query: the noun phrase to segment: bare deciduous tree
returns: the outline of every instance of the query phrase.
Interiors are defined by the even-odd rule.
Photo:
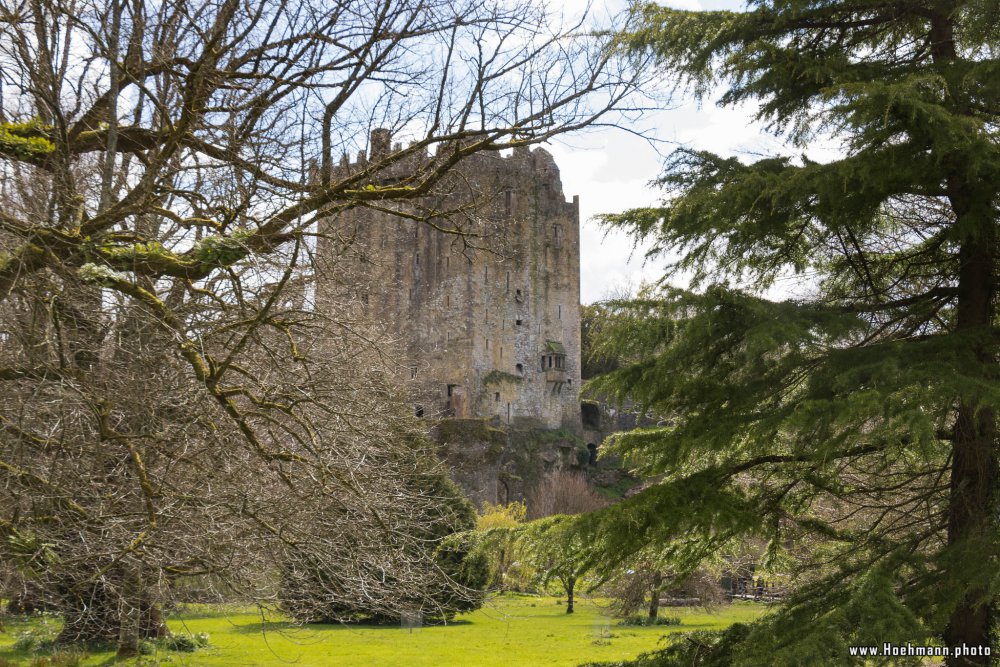
[[[156,607],[181,577],[207,576],[232,592],[263,603],[277,598],[275,567],[309,567],[319,559],[339,566],[321,585],[331,601],[362,596],[371,610],[397,611],[402,601],[441,600],[429,533],[457,522],[453,498],[420,481],[438,475],[386,367],[391,346],[332,303],[312,308],[308,261],[316,218],[363,205],[428,220],[432,212],[417,206],[455,166],[474,152],[522,146],[599,121],[626,101],[633,85],[598,40],[553,32],[543,11],[524,4],[505,6],[463,0],[420,2],[406,0],[259,2],[197,0],[24,3],[0,0],[0,374],[5,400],[0,409],[0,528],[3,560],[56,594],[65,611],[64,640],[114,639],[123,653],[135,652],[139,638],[165,632]],[[373,150],[361,169],[335,170],[337,154],[361,148],[374,125],[414,138],[410,145]],[[370,586],[372,572],[391,573],[392,586]]]
[[[595,511],[607,506],[608,502],[592,488],[583,474],[566,470],[558,470],[542,479],[529,493],[526,502],[529,512],[529,516],[533,519],[559,514],[572,515]]]
[[[226,390],[230,405],[222,406],[200,386],[173,340],[146,309],[127,301],[103,307],[109,338],[88,353],[88,368],[55,355],[46,366],[48,377],[8,378],[0,417],[5,428],[4,491],[5,557],[62,604],[65,620],[61,641],[115,640],[131,651],[137,639],[165,633],[157,608],[179,581],[201,576],[222,585],[218,593],[267,604],[285,600],[286,573],[322,569],[323,578],[314,582],[313,599],[348,608],[348,602],[373,614],[392,615],[404,601],[428,615],[444,613],[433,607],[445,591],[461,596],[433,559],[437,539],[472,522],[471,506],[447,485],[381,355],[390,344],[352,334],[331,336],[323,315],[273,300],[281,292],[264,283],[251,300],[214,309],[221,290],[205,290],[204,301],[185,310],[199,336],[202,353],[234,369],[245,383]],[[6,367],[20,367],[37,349],[79,351],[83,344],[64,333],[70,328],[61,314],[47,320],[16,318],[4,348]],[[26,310],[63,309],[71,295],[48,288]],[[20,292],[8,305],[25,299]]]

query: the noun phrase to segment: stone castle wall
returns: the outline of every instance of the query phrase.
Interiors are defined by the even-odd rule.
[[[496,418],[501,426],[580,430],[579,200],[565,201],[557,165],[546,150],[522,148],[506,156],[494,153],[478,154],[466,159],[434,195],[406,207],[405,213],[420,216],[436,211],[452,211],[450,216],[430,220],[439,227],[462,230],[465,235],[437,231],[424,222],[369,208],[356,208],[321,222],[317,252],[320,258],[350,248],[352,278],[358,286],[358,300],[366,314],[398,334],[419,389],[418,410],[428,417]],[[369,155],[360,155],[357,163],[342,162],[340,169],[358,169],[389,149],[389,138],[383,131],[375,131]],[[322,305],[323,283],[317,288],[317,304]]]

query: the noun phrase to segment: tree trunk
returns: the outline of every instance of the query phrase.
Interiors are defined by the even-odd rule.
[[[663,576],[659,573],[655,573],[653,577],[650,596],[650,602],[648,612],[648,619],[656,619],[658,616],[658,612],[660,600],[660,585],[661,587]]]
[[[574,593],[576,577],[565,579],[564,584],[567,596],[567,600],[566,613],[571,615],[574,611]]]
[[[123,656],[134,655],[133,651],[137,652],[139,641],[167,636],[169,632],[158,607],[146,596],[139,598],[138,602],[122,601],[102,584],[96,584],[87,588],[83,594],[66,594],[63,610],[64,627],[55,641],[59,644],[109,644],[117,646]]]
[[[948,518],[948,545],[953,551],[952,557],[961,569],[959,576],[952,579],[966,586],[964,598],[952,612],[944,633],[945,644],[950,647],[990,647],[993,606],[986,583],[991,577],[983,568],[993,568],[992,545],[997,474],[995,411],[972,397],[965,397],[960,404],[954,430]],[[992,237],[963,246],[960,252],[959,297],[956,329],[960,332],[987,332],[992,320]],[[989,656],[951,656],[947,661],[948,666],[989,665]],[[974,351],[981,364],[990,365],[994,363],[980,342]]]

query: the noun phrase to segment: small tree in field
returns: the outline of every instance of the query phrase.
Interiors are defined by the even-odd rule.
[[[592,566],[589,557],[589,551],[579,535],[572,530],[572,520],[562,514],[537,520],[525,526],[516,537],[516,544],[521,548],[523,556],[536,570],[538,582],[545,588],[554,581],[561,585],[566,595],[566,614],[574,613],[575,597],[578,585]]]

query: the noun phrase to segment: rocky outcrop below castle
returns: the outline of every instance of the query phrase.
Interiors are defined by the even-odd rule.
[[[559,471],[570,471],[582,473],[596,489],[603,490],[610,499],[623,495],[634,482],[615,459],[597,459],[598,443],[589,442],[567,429],[550,429],[541,424],[522,420],[510,427],[502,424],[499,419],[441,419],[431,430],[431,437],[438,445],[439,454],[450,470],[451,476],[478,508],[485,502],[505,504],[523,500],[547,477]],[[598,433],[591,429],[588,434],[595,437]]]

